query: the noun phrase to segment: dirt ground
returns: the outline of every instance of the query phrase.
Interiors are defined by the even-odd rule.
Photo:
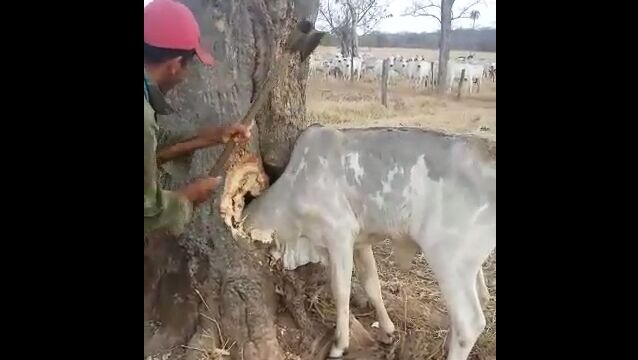
[[[426,90],[417,90],[402,82],[389,87],[388,108],[381,105],[379,84],[369,81],[351,83],[339,80],[310,79],[307,92],[307,103],[308,115],[313,122],[338,127],[401,126],[422,127],[446,132],[469,134],[496,140],[496,84],[485,81],[479,94],[465,95],[459,100],[453,97],[440,98],[431,94]],[[422,255],[416,257],[410,270],[406,273],[401,272],[393,261],[391,244],[387,241],[376,245],[374,249],[386,307],[398,330],[398,338],[393,346],[383,348],[378,358],[403,360],[414,359],[445,360],[443,345],[447,332],[447,318],[445,306],[441,299],[439,287]],[[496,257],[495,250],[484,265],[486,281],[492,297],[485,311],[487,326],[474,348],[470,360],[496,360]],[[353,313],[368,330],[375,331],[370,326],[375,320],[374,312],[353,306]],[[325,293],[316,302],[325,306],[319,308],[323,316],[334,321],[334,311],[329,294]],[[424,50],[408,49],[410,54],[420,55]],[[381,49],[391,54],[401,53],[394,49]],[[337,50],[322,48],[323,53],[333,53]],[[363,359],[372,357],[368,355],[364,357],[351,357]]]

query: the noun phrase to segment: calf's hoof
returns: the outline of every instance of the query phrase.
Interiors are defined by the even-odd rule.
[[[346,352],[346,350],[344,349],[340,349],[336,347],[336,344],[333,344],[328,355],[326,359],[343,359],[343,357]]]
[[[386,345],[390,345],[395,341],[396,335],[396,331],[389,333],[384,332],[380,332],[378,337],[378,341],[383,344]]]

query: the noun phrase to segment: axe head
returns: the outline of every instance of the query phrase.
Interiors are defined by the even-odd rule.
[[[313,24],[307,20],[303,20],[298,23],[296,27],[289,36],[286,43],[286,51],[293,53],[295,52],[299,52],[301,57],[302,62],[314,51],[319,44],[321,39],[326,33],[317,31],[314,28]]]
[[[309,21],[304,19],[297,24],[297,30],[298,30],[302,33],[307,34],[311,32],[314,28],[313,24]]]
[[[300,51],[301,57],[301,62],[304,62],[309,55],[318,47],[322,38],[327,32],[314,31],[307,35]]]

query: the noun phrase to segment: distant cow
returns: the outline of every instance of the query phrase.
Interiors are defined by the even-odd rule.
[[[432,82],[432,76],[431,72],[432,68],[430,62],[422,60],[417,63],[416,86],[423,86],[421,87],[431,86]]]
[[[484,155],[484,143],[461,137],[450,136],[416,129],[360,129],[342,130],[313,126],[303,132],[296,143],[290,161],[281,177],[261,196],[251,202],[245,210],[244,231],[254,239],[273,243],[273,256],[282,259],[285,269],[294,269],[310,262],[322,262],[328,265],[337,315],[335,342],[330,351],[330,357],[341,357],[349,345],[349,301],[354,258],[359,277],[374,309],[381,329],[391,335],[396,328],[385,309],[371,244],[386,238],[392,239],[399,264],[405,268],[419,248],[434,272],[447,305],[450,321],[448,360],[466,360],[475,342],[485,327],[486,321],[481,308],[490,297],[480,267],[496,245],[496,163]]]
[[[343,65],[344,79],[349,80],[351,75],[351,71],[350,67],[352,63],[356,80],[360,80],[361,76],[362,68],[362,59],[359,57],[347,57],[343,59]]]
[[[472,93],[474,83],[477,83],[477,92],[480,92],[481,83],[483,78],[483,66],[478,64],[464,63],[460,63],[453,61],[448,61],[447,84],[448,92],[452,90],[453,85],[456,80],[460,80],[463,70],[465,70],[464,82],[468,85],[468,93]]]

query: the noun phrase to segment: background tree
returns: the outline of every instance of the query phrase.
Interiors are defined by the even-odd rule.
[[[472,19],[472,29],[475,30],[475,25],[476,21],[480,16],[480,12],[477,10],[472,10],[470,13],[470,19]]]
[[[414,0],[411,6],[404,11],[404,15],[423,17],[431,17],[437,19],[441,26],[439,42],[438,92],[441,94],[445,92],[446,88],[445,80],[447,75],[447,64],[449,59],[450,43],[450,38],[452,30],[452,21],[464,18],[469,18],[471,8],[480,3],[480,0],[475,0],[470,2],[456,11],[456,16],[453,12],[453,6],[456,0],[442,0],[438,1],[430,0]]]
[[[384,33],[376,31],[369,34],[360,36],[358,41],[361,48],[366,47],[387,47],[410,48],[438,49],[440,37],[440,30],[434,32],[420,32]],[[490,52],[496,52],[496,28],[482,28],[478,25],[476,30],[468,29],[454,29],[450,37],[450,50],[468,50]],[[339,46],[339,42],[335,37],[328,34],[322,40],[322,44],[328,46]]]
[[[358,56],[358,36],[368,34],[374,30],[380,21],[391,16],[388,10],[388,4],[387,0],[321,0],[319,11],[318,27],[329,32],[338,39],[341,52],[344,56],[349,56],[354,52],[354,56]]]

